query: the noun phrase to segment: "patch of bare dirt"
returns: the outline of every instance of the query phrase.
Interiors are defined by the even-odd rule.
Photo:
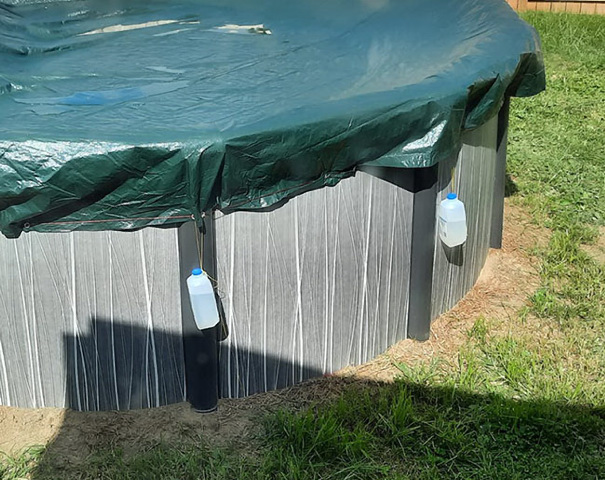
[[[103,412],[79,412],[67,409],[46,408],[42,409],[24,409],[9,407],[0,407],[0,450],[14,455],[28,447],[46,444],[55,464],[79,462],[100,447],[120,447],[126,455],[139,452],[161,442],[176,443],[206,442],[209,446],[242,447],[250,454],[255,442],[251,442],[259,428],[258,419],[281,408],[302,408],[314,402],[319,398],[330,399],[338,394],[346,380],[319,378],[285,389],[252,396],[242,399],[220,399],[217,411],[209,414],[200,414],[193,411],[187,402],[151,409]]]
[[[398,363],[414,364],[435,356],[454,360],[460,347],[466,340],[468,331],[479,316],[502,320],[503,328],[510,328],[510,320],[525,303],[527,298],[538,286],[538,275],[526,250],[546,243],[550,233],[531,224],[527,215],[518,207],[506,201],[503,249],[490,251],[486,264],[474,288],[450,311],[440,317],[434,322],[430,339],[423,343],[407,340],[395,344],[384,354],[364,365],[344,369],[335,376],[310,381],[284,390],[257,395],[242,399],[222,399],[216,413],[203,415],[195,413],[185,403],[153,409],[121,412],[79,412],[51,408],[35,410],[0,407],[0,451],[15,453],[29,446],[48,444],[54,462],[61,461],[69,463],[83,461],[92,450],[101,446],[113,446],[122,448],[126,454],[137,452],[159,442],[197,442],[201,440],[216,446],[244,447],[244,451],[252,453],[256,442],[252,441],[259,432],[257,420],[265,414],[281,408],[300,408],[315,402],[332,398],[340,393],[344,385],[361,379],[376,382],[391,382],[400,372],[394,365]]]
[[[597,262],[601,264],[605,265],[605,227],[599,227],[599,236],[597,240],[594,244],[588,245],[583,245],[582,249],[592,257]]]
[[[18,451],[29,446],[46,444],[59,430],[62,427],[66,412],[66,410],[54,408],[36,409],[20,409],[0,406],[0,451],[11,453]]]

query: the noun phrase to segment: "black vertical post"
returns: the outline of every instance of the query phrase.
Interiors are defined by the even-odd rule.
[[[506,177],[507,145],[509,114],[510,98],[506,97],[498,115],[498,122],[496,164],[494,179],[494,191],[492,213],[492,220],[490,230],[490,247],[499,249],[502,245],[502,239],[504,208],[505,187]]]
[[[218,401],[218,337],[220,324],[212,328],[200,330],[196,326],[189,298],[186,281],[194,268],[202,267],[212,278],[216,278],[216,249],[213,225],[213,219],[210,215],[205,217],[205,230],[201,235],[194,222],[189,222],[180,227],[178,232],[180,263],[181,301],[181,307],[186,385],[186,394],[187,400],[196,411],[204,413],[216,410]],[[203,252],[202,265],[200,265],[200,256],[198,240],[202,242]]]
[[[424,341],[429,339],[431,319],[432,289],[435,238],[438,166],[433,167],[413,169],[413,190],[414,194],[412,220],[412,226],[409,297],[408,322],[408,338]]]

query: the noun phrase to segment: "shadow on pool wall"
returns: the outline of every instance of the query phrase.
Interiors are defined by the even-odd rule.
[[[79,411],[129,410],[163,406],[185,401],[185,366],[183,358],[183,338],[180,334],[136,326],[120,320],[113,321],[103,318],[92,318],[87,333],[75,336],[63,335],[66,388],[66,407]],[[253,382],[269,390],[285,387],[304,379],[319,377],[323,372],[308,365],[300,365],[287,358],[279,358],[272,355],[240,348],[230,347],[220,353],[231,357],[224,363],[232,363],[235,372],[241,372],[241,376],[231,378],[231,387],[238,388],[247,389],[249,383]],[[270,384],[263,372],[270,372]],[[199,382],[203,385],[204,379],[200,377]]]
[[[102,410],[123,410],[154,407],[184,401],[185,386],[184,382],[183,337],[175,333],[162,331],[156,328],[147,329],[122,320],[113,320],[102,318],[91,318],[88,332],[80,335],[63,335],[66,387],[67,394],[66,406],[75,410],[91,411]]]

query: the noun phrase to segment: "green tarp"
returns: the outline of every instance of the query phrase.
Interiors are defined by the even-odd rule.
[[[537,94],[545,83],[538,35],[501,0],[421,0],[179,1],[31,1],[0,2],[0,231],[13,238],[25,230],[48,231],[121,229],[176,225],[216,208],[226,211],[261,209],[311,189],[333,185],[363,164],[405,168],[430,166],[458,152],[462,131],[475,128],[497,113],[506,95],[523,96]]]

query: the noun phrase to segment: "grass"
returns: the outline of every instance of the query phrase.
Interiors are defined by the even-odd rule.
[[[509,154],[509,172],[516,185],[513,200],[528,209],[536,223],[552,230],[548,245],[533,252],[542,282],[536,292],[529,292],[528,306],[503,329],[500,320],[478,317],[454,363],[436,359],[425,365],[401,366],[402,378],[393,385],[352,383],[337,401],[298,412],[280,412],[266,419],[261,451],[256,457],[198,446],[155,445],[144,453],[129,458],[117,449],[96,452],[84,463],[61,471],[41,449],[0,461],[0,478],[11,480],[22,478],[169,479],[441,479],[596,479],[605,477],[605,266],[588,255],[582,245],[597,240],[598,230],[605,222],[605,17],[538,13],[529,13],[524,17],[541,32],[547,66],[548,92],[530,99],[517,99],[512,103]]]
[[[390,386],[354,388],[334,405],[295,415],[280,415],[272,426],[273,439],[279,438],[278,449],[286,449],[288,457],[305,467],[301,475],[289,475],[292,479],[323,478],[402,478],[418,479],[457,478],[583,478],[599,478],[605,475],[605,460],[602,455],[603,441],[603,420],[589,408],[565,408],[550,402],[523,402],[496,395],[470,393],[460,388],[457,379],[451,379],[438,386],[402,381]],[[503,344],[503,355],[510,354],[510,345]]]
[[[509,157],[510,172],[517,182],[524,199],[540,223],[559,231],[573,230],[579,241],[591,240],[595,235],[594,226],[605,224],[603,202],[605,198],[605,184],[603,180],[605,133],[605,23],[602,16],[547,14],[526,14],[526,19],[537,27],[543,41],[547,71],[547,93],[531,98],[514,100],[511,118]]]

